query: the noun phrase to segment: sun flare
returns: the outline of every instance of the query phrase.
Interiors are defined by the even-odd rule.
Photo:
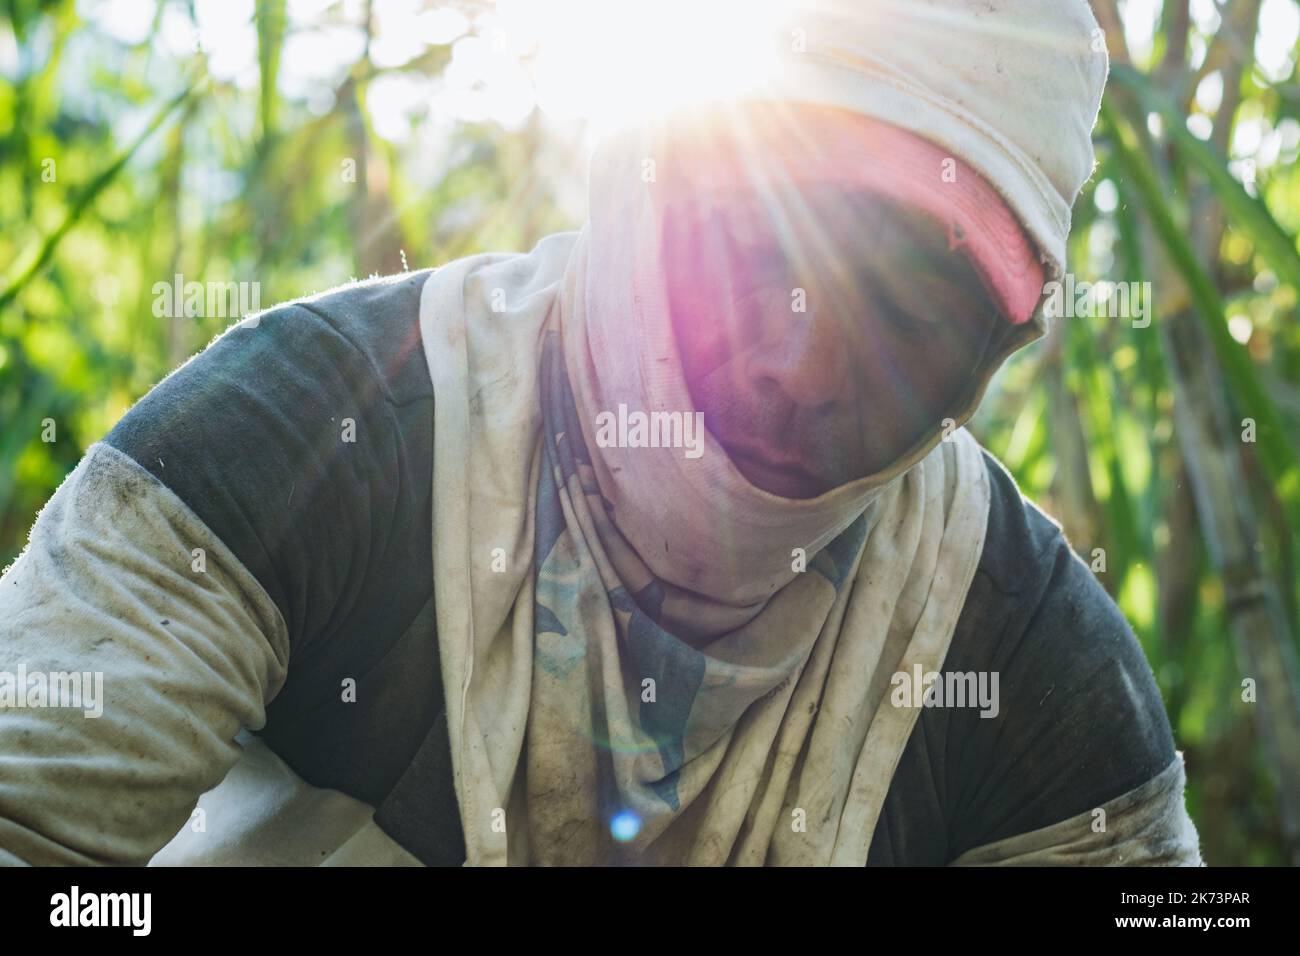
[[[779,0],[558,0],[552,4],[532,6],[534,19],[545,10],[545,20],[537,23],[536,83],[540,106],[549,112],[581,116],[599,124],[622,123],[694,103],[741,94],[757,84],[775,68],[781,13],[789,5]],[[512,4],[504,3],[498,7],[509,20]]]

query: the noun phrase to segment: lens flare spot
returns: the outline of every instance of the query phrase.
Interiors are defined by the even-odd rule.
[[[632,812],[625,810],[614,816],[610,823],[611,834],[618,842],[628,842],[635,838],[641,827],[641,822],[638,816]]]

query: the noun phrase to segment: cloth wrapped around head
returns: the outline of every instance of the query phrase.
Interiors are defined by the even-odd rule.
[[[1095,167],[1091,137],[1108,71],[1105,37],[1085,0],[866,0],[811,0],[794,4],[784,26],[779,67],[758,92],[763,98],[838,107],[916,134],[973,168],[1001,195],[1026,230],[1047,270],[1046,280],[1059,279],[1064,267],[1071,206]],[[922,168],[922,181],[932,170]]]
[[[663,260],[663,211],[675,198],[716,190],[797,191],[808,182],[883,193],[942,224],[953,247],[965,251],[1005,321],[947,415],[960,426],[1006,354],[1042,333],[1041,284],[1061,271],[1071,202],[1092,168],[1091,130],[1107,69],[1083,0],[877,2],[798,3],[788,23],[781,71],[746,103],[716,103],[611,135],[592,157],[590,221],[579,234],[546,239],[528,257],[479,256],[438,269],[425,287],[420,321],[435,391],[434,560],[437,619],[457,793],[471,862],[863,863],[891,776],[919,712],[891,705],[886,692],[892,672],[941,666],[984,542],[989,486],[977,445],[962,429],[929,429],[889,465],[807,499],[785,498],[753,486],[707,431],[691,456],[677,442],[608,441],[609,416],[635,413],[681,427],[695,415],[671,321]]]

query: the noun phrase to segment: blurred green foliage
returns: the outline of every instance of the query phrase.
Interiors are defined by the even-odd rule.
[[[149,3],[146,30],[124,37],[116,3],[9,1],[0,25],[0,567],[17,557],[37,511],[82,455],[146,390],[229,324],[229,319],[155,317],[153,284],[173,279],[260,282],[262,307],[363,276],[424,267],[476,251],[526,249],[544,234],[581,223],[581,131],[535,112],[515,123],[450,121],[430,108],[376,118],[378,105],[413,77],[437,81],[452,59],[452,43],[432,43],[402,64],[375,63],[369,3],[317,3],[309,21],[282,0],[250,1],[244,14],[255,47],[252,72],[217,69],[221,45],[205,43],[195,2]],[[1209,453],[1180,439],[1169,357],[1158,330],[1177,315],[1194,314],[1207,332],[1232,420],[1256,419],[1258,440],[1237,443],[1263,567],[1279,594],[1292,647],[1300,627],[1295,531],[1300,525],[1296,430],[1300,427],[1300,323],[1296,323],[1300,217],[1300,95],[1294,32],[1280,61],[1256,64],[1257,38],[1293,22],[1269,0],[1225,7],[1169,1],[1096,6],[1116,65],[1097,139],[1099,168],[1076,206],[1071,268],[1080,279],[1153,281],[1154,320],[1149,328],[1107,317],[1059,319],[1051,335],[1014,358],[997,378],[972,426],[978,437],[1007,464],[1025,492],[1061,521],[1078,553],[1092,565],[1106,551],[1100,579],[1131,621],[1152,663],[1189,770],[1189,805],[1210,864],[1284,863],[1289,859],[1274,763],[1259,740],[1255,706],[1242,700],[1243,664],[1231,636],[1221,570],[1215,567],[1189,478],[1190,457]],[[361,38],[333,71],[292,77],[311,56],[288,57],[294,41],[334,29]],[[483,31],[486,5],[463,2],[469,32]],[[1206,216],[1221,223],[1206,239],[1193,222]],[[190,50],[175,41],[188,22],[196,30]]]

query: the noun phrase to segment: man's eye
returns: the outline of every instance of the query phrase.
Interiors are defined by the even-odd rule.
[[[920,331],[928,335],[956,314],[963,314],[975,307],[974,299],[968,290],[936,273],[932,267],[908,268],[901,266],[891,272],[873,270],[868,280],[868,290],[872,301],[878,304],[885,316],[908,332]]]
[[[787,285],[790,281],[790,263],[783,250],[775,244],[751,241],[747,244],[743,244],[728,235],[729,258],[736,288],[745,292],[777,285]]]
[[[888,300],[878,300],[875,311],[878,316],[894,330],[910,341],[917,342],[931,340],[935,331],[934,326],[926,320]]]

